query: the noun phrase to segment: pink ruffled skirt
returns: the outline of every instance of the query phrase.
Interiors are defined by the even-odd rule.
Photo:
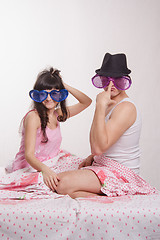
[[[93,162],[92,166],[88,166],[82,169],[89,169],[95,172],[101,183],[102,184],[101,191],[108,196],[114,197],[115,196],[131,195],[138,194],[144,194],[142,195],[152,194],[157,192],[158,191],[154,188],[138,175],[128,168],[119,163],[104,156],[95,156],[94,162]]]

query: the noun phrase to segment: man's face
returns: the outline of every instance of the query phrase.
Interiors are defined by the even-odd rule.
[[[117,89],[113,83],[114,82],[110,81],[112,85],[111,86],[111,98],[113,98],[120,94],[122,91],[122,90]],[[104,88],[105,91],[109,90],[108,89],[108,86]]]

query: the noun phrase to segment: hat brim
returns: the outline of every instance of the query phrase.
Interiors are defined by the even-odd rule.
[[[108,77],[113,77],[118,78],[119,77],[126,76],[131,73],[131,70],[127,69],[128,70],[124,73],[120,72],[119,73],[113,72],[105,72],[100,70],[102,69],[97,69],[95,72],[99,75],[105,76]]]

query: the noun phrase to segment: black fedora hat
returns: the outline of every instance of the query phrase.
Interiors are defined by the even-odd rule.
[[[101,68],[96,70],[95,72],[99,75],[105,76],[108,77],[119,77],[126,76],[131,73],[131,70],[127,68],[127,64],[126,55],[123,53],[116,54],[112,55],[110,53],[106,53],[103,60]]]

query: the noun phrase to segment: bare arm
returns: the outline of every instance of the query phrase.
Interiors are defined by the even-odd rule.
[[[95,156],[92,154],[90,155],[80,164],[78,168],[80,169],[80,168],[88,166],[91,166],[94,159],[93,157]]]
[[[35,156],[35,148],[36,138],[37,130],[41,125],[39,117],[37,113],[35,112],[30,112],[27,116],[24,123],[25,131],[25,157],[27,161],[32,167],[38,171],[43,171],[44,165],[44,164],[39,161]]]
[[[54,191],[56,188],[57,183],[58,185],[58,176],[47,166],[36,158],[35,153],[35,146],[36,140],[37,130],[41,125],[39,117],[37,113],[33,111],[34,112],[30,112],[27,116],[24,123],[25,131],[25,158],[26,160],[32,167],[38,171],[42,172],[43,174],[44,183],[50,188]]]
[[[135,107],[132,103],[128,102],[124,102],[120,104],[116,107],[111,115],[110,119],[106,122],[105,123],[106,110],[106,108],[108,113],[110,109],[115,103],[114,101],[110,99],[110,86],[109,86],[107,91],[101,92],[103,93],[98,94],[97,99],[95,112],[94,117],[91,128],[90,135],[90,140],[91,150],[92,154],[99,155],[103,153],[117,141],[123,134],[134,122],[136,118],[136,109]]]
[[[78,103],[71,106],[68,106],[67,108],[69,113],[69,117],[72,117],[76,115],[82,111],[90,105],[92,101],[88,96],[77,89],[72,87],[65,83],[64,84],[65,89],[67,89],[69,93],[71,93],[78,101]],[[60,109],[59,109],[56,111],[60,113],[58,114],[62,114],[60,112]]]

